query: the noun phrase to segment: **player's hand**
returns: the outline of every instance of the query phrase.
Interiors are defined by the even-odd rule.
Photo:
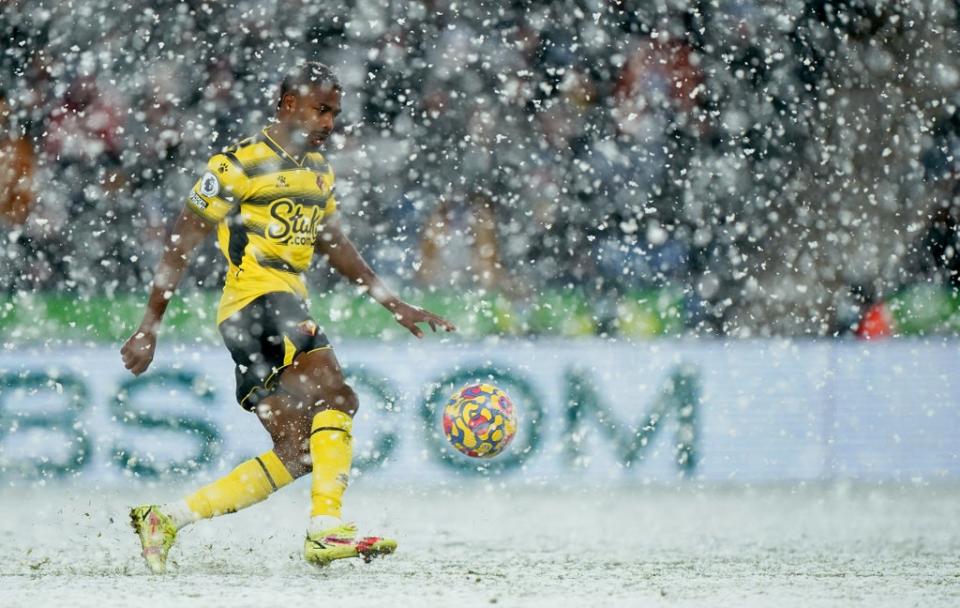
[[[136,376],[138,376],[146,371],[153,359],[157,340],[155,332],[142,328],[138,328],[136,332],[125,342],[120,351],[123,359],[124,366]]]
[[[419,323],[426,323],[435,333],[440,327],[448,332],[456,331],[456,327],[452,323],[441,317],[418,307],[407,304],[403,302],[397,302],[387,307],[392,312],[396,321],[401,325],[408,329],[412,334],[419,338],[424,337],[424,332],[418,326]]]

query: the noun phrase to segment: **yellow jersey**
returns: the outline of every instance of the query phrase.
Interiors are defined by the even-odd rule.
[[[206,172],[196,183],[186,202],[186,208],[208,223],[216,225],[219,248],[228,262],[228,270],[217,314],[217,325],[264,293],[280,291],[291,292],[305,299],[307,294],[302,275],[312,261],[315,242],[324,219],[335,212],[337,205],[333,194],[334,176],[329,164],[319,152],[310,152],[300,162],[285,151],[263,130],[258,135],[244,140],[211,157]]]

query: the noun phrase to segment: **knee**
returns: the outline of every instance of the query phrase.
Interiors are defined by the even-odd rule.
[[[359,400],[355,391],[348,384],[344,383],[336,387],[319,387],[312,400],[314,404],[313,412],[314,414],[327,409],[334,409],[342,412],[352,417],[359,408]]]
[[[327,407],[338,410],[352,417],[354,416],[359,407],[359,400],[355,391],[348,384],[344,384],[337,390],[332,392],[328,399]]]
[[[341,381],[335,384],[322,384],[318,383],[301,392],[301,396],[298,400],[298,407],[306,407],[311,416],[324,410],[331,409],[338,410],[352,417],[359,408],[359,400],[355,391],[346,383]]]

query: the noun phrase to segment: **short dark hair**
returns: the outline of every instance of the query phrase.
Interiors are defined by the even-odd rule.
[[[320,85],[326,85],[335,90],[342,93],[342,88],[336,75],[330,67],[318,61],[309,61],[291,69],[287,74],[281,84],[278,102],[278,107],[286,94],[291,93],[299,95],[301,88]]]

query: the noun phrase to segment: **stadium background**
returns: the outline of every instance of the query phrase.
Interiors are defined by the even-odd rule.
[[[951,282],[953,257],[942,255],[954,237],[957,58],[956,8],[948,4],[820,2],[578,2],[469,3],[461,7],[432,2],[245,2],[5,3],[0,18],[6,37],[0,72],[14,176],[29,180],[1,203],[7,229],[1,276],[0,330],[6,337],[38,339],[51,334],[116,341],[133,321],[166,231],[208,154],[262,126],[272,113],[278,75],[295,60],[320,59],[335,65],[347,89],[341,132],[330,152],[351,234],[382,273],[426,303],[471,313],[459,321],[474,334],[846,336],[874,303],[900,333],[950,332],[957,324]],[[223,269],[212,244],[195,262],[186,286],[191,309],[208,309]],[[386,324],[349,297],[332,303],[343,335],[378,336]],[[310,276],[319,298],[345,291],[320,265]],[[218,339],[209,326],[181,319],[182,335]]]

